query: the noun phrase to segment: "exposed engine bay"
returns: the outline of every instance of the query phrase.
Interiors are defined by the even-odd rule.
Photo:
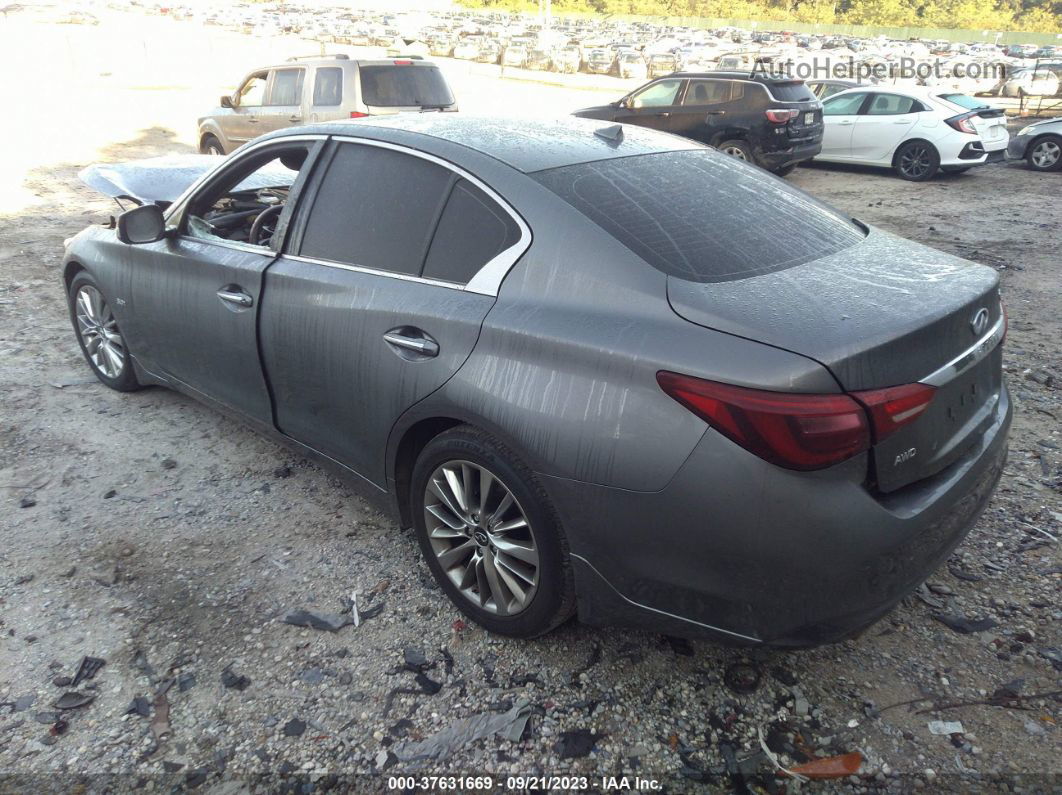
[[[289,189],[285,186],[252,190],[237,190],[222,197],[206,212],[201,216],[190,214],[188,218],[188,232],[194,236],[209,239],[220,239],[254,245],[268,246],[276,230],[282,212],[286,203]]]

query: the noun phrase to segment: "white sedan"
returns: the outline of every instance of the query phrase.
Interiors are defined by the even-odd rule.
[[[821,153],[815,157],[816,161],[859,164],[892,168],[901,178],[913,181],[929,180],[939,171],[960,172],[976,165],[1003,159],[1009,140],[1005,113],[965,94],[924,87],[890,87],[877,86],[847,89],[823,101],[824,134]]]

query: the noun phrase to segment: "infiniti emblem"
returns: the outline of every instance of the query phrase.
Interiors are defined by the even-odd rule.
[[[989,309],[981,307],[974,315],[970,322],[971,329],[975,336],[980,337],[987,330],[989,322]]]

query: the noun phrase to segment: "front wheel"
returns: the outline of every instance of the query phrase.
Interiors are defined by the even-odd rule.
[[[1054,171],[1062,169],[1062,137],[1046,136],[1035,141],[1030,145],[1027,155],[1027,164],[1030,169],[1043,172]]]
[[[432,439],[419,456],[412,475],[410,505],[419,545],[436,580],[459,609],[490,632],[528,639],[548,632],[569,618],[575,607],[574,582],[565,539],[546,494],[530,470],[512,452],[488,434],[468,426],[459,426]]]
[[[87,272],[81,272],[72,281],[69,293],[69,310],[80,347],[87,362],[98,379],[111,389],[124,392],[133,391],[140,388],[129,351],[110,306],[95,280]]]
[[[212,135],[205,135],[201,141],[200,150],[200,154],[217,155],[225,155],[224,149],[218,138]]]
[[[796,168],[797,164],[793,163],[773,170],[774,174],[780,177],[784,177],[790,174]]]
[[[924,141],[910,141],[900,146],[897,151],[894,160],[894,169],[901,178],[910,181],[925,181],[931,179],[939,169],[940,159],[939,154],[933,145]]]

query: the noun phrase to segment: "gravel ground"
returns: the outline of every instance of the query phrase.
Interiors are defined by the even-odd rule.
[[[366,506],[343,482],[189,399],[157,388],[122,396],[96,383],[78,353],[58,282],[62,240],[110,209],[74,177],[84,164],[188,150],[195,126],[184,109],[209,104],[216,85],[183,75],[154,74],[162,87],[146,88],[120,49],[84,68],[100,32],[24,22],[4,28],[3,61],[58,46],[80,56],[48,67],[69,84],[78,125],[62,135],[50,127],[36,146],[28,133],[0,156],[5,192],[0,212],[0,791],[87,788],[221,788],[221,779],[387,789],[387,775],[469,774],[585,776],[588,789],[606,789],[602,776],[637,775],[675,791],[801,788],[778,777],[759,737],[782,766],[857,750],[864,758],[858,773],[825,786],[852,790],[1048,791],[1061,784],[1060,735],[1062,473],[1059,238],[1059,178],[1002,164],[916,186],[868,169],[803,167],[790,180],[870,223],[999,269],[1011,320],[1004,362],[1016,404],[1010,460],[996,496],[967,540],[923,589],[857,640],[804,652],[744,651],[571,623],[535,642],[494,638],[461,621],[420,561],[413,536]],[[468,73],[458,89],[463,105],[536,102],[553,95],[561,109],[579,104],[580,91],[496,81]],[[519,739],[493,733],[416,762],[419,746],[458,720],[481,714],[499,718]],[[284,624],[285,613],[300,608],[348,615],[353,591],[366,620],[333,633]],[[255,66],[259,43],[233,35],[226,48]],[[168,23],[165,46],[179,48],[198,34],[190,26]],[[107,660],[93,678],[70,686],[84,656]],[[56,715],[55,700],[71,689],[94,700]],[[936,613],[966,617],[978,631],[963,634],[932,618]],[[124,15],[114,24],[137,29],[162,22]],[[33,87],[20,86],[32,112],[44,102]],[[531,712],[525,728],[512,716],[526,701]],[[929,722],[961,721],[937,736]]]

